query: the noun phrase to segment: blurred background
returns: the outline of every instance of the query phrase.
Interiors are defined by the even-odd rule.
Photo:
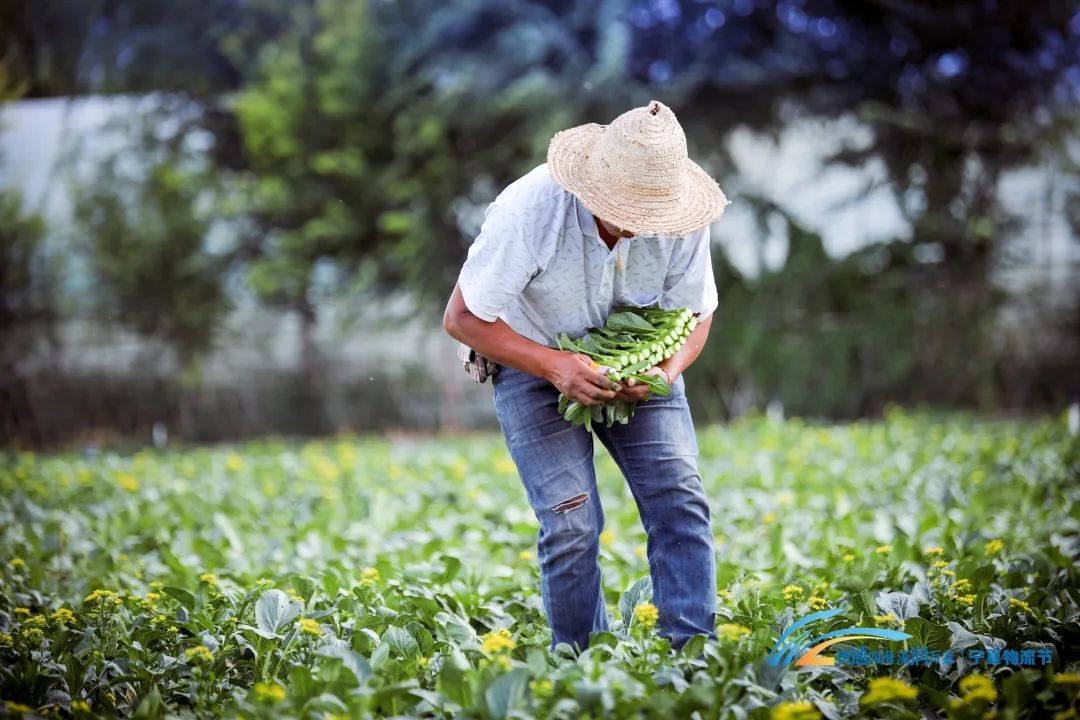
[[[719,421],[759,411],[841,420],[876,416],[891,404],[1005,414],[1058,412],[1076,396],[1080,378],[1080,9],[1076,2],[869,0],[613,0],[477,2],[473,0],[0,1],[0,443],[30,448],[79,442],[218,441],[265,435],[319,435],[343,431],[446,431],[496,427],[489,387],[468,380],[441,325],[442,311],[487,205],[506,184],[542,162],[552,133],[583,122],[606,123],[625,110],[659,98],[674,109],[688,134],[691,155],[717,179],[733,203],[712,230],[720,306],[707,348],[686,378],[698,422]]]

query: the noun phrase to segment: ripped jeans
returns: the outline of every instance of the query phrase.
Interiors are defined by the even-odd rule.
[[[495,408],[510,453],[540,525],[537,542],[543,604],[552,633],[551,648],[563,641],[579,651],[588,647],[591,633],[610,629],[598,560],[600,534],[604,528],[604,515],[597,489],[593,460],[593,436],[582,426],[574,427],[557,412],[558,389],[545,380],[504,365],[493,379]],[[710,508],[697,467],[698,446],[685,394],[684,380],[678,377],[668,397],[654,396],[639,404],[628,425],[592,426],[626,478],[647,534],[647,554],[653,588],[653,601],[659,612],[656,631],[678,648],[697,633],[715,639],[716,574]]]

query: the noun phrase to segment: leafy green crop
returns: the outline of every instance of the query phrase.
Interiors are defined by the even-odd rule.
[[[698,636],[677,653],[661,636],[649,578],[649,547],[633,497],[611,458],[597,453],[598,488],[607,521],[598,545],[611,627],[577,658],[564,645],[551,654],[535,556],[537,524],[501,435],[431,440],[344,437],[301,444],[271,440],[231,448],[0,457],[0,705],[10,714],[157,718],[508,717],[941,718],[1052,718],[1078,706],[1080,651],[1080,445],[1062,420],[991,421],[890,412],[885,421],[836,426],[754,419],[698,430],[700,476],[710,501],[717,563],[717,641]],[[965,662],[948,667],[770,667],[764,659],[792,620],[824,609],[843,609],[823,630],[853,625],[903,629],[915,642],[965,651],[1004,645],[1050,651],[1052,663],[1021,668]]]
[[[662,396],[669,395],[670,389],[664,380],[653,374],[646,374],[647,370],[676,353],[682,348],[697,322],[692,312],[685,308],[667,310],[652,308],[617,308],[607,319],[604,327],[590,331],[580,338],[571,339],[564,333],[557,338],[560,349],[584,354],[607,371],[607,376],[616,381],[632,379],[649,387],[652,393]],[[616,423],[628,424],[637,404],[623,399],[587,407],[560,392],[558,410],[573,425],[584,425],[590,430],[593,422],[603,422],[609,427]]]

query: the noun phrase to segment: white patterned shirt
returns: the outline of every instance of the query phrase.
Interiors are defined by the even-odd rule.
[[[556,336],[565,331],[571,338],[583,335],[589,328],[602,327],[614,306],[648,306],[656,304],[665,309],[688,307],[705,319],[719,306],[711,259],[709,225],[683,236],[643,235],[619,239],[613,249],[607,247],[589,210],[570,192],[553,180],[545,162],[507,186],[487,208],[480,232],[470,247],[457,281],[469,312],[488,322],[500,318],[518,334],[550,347],[557,347]]]

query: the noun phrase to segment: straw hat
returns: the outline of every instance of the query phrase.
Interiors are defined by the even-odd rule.
[[[729,202],[716,182],[699,166],[689,159],[685,134],[672,110],[654,99],[649,105],[628,110],[608,125],[589,123],[558,132],[550,140],[547,156],[549,171],[558,183],[577,196],[594,215],[623,229],[639,234],[684,235],[720,219]]]

